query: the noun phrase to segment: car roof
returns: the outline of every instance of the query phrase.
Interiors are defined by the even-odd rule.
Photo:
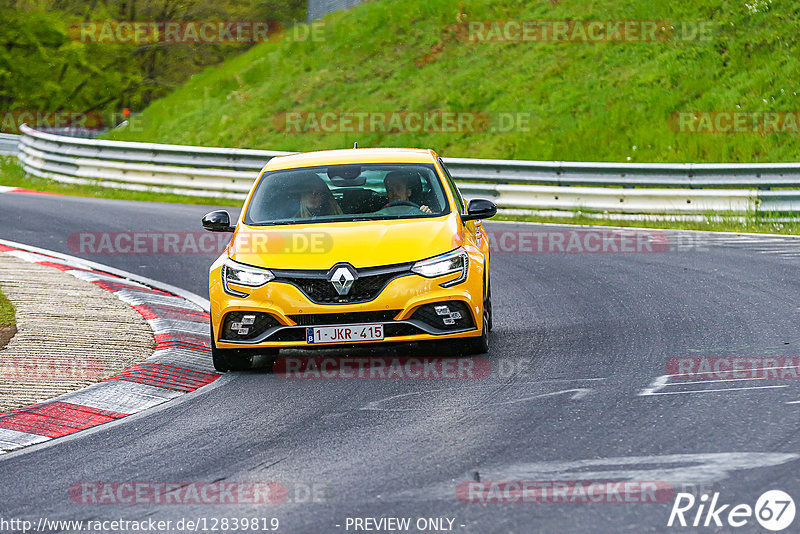
[[[419,163],[430,164],[435,162],[437,158],[436,154],[429,149],[389,148],[360,148],[354,149],[331,150],[301,153],[275,157],[268,162],[264,170],[269,171],[296,168],[343,164],[390,163]]]

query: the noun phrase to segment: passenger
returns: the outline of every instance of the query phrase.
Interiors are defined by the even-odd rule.
[[[410,182],[415,176],[402,171],[394,171],[387,174],[384,179],[384,183],[388,201],[387,207],[402,206],[414,207],[425,213],[432,213],[432,210],[426,205],[419,205],[409,200],[412,193]]]
[[[301,193],[300,198],[300,207],[298,211],[294,218],[303,219],[342,214],[343,212],[329,189],[322,178],[314,173],[305,173],[298,176],[293,185],[300,189]]]

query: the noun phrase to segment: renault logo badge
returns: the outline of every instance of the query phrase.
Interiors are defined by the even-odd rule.
[[[345,264],[334,266],[331,270],[328,277],[334,288],[340,296],[344,296],[348,294],[352,287],[354,282],[357,278],[357,274],[353,268],[349,265]]]

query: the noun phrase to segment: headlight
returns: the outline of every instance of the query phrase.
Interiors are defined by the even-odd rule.
[[[222,266],[221,273],[224,290],[228,293],[235,296],[247,296],[246,294],[230,289],[228,283],[251,287],[260,287],[276,277],[269,270],[253,267],[241,264],[227,258]]]
[[[433,278],[452,273],[461,272],[460,276],[453,280],[440,285],[443,287],[449,287],[462,282],[466,279],[468,270],[469,260],[468,255],[463,247],[442,255],[415,263],[410,270],[415,273],[427,278]]]

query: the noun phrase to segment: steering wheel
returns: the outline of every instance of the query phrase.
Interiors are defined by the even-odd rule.
[[[413,202],[406,200],[396,200],[398,201],[393,201],[388,203],[388,207],[403,206],[407,206],[417,208],[419,209],[419,205]]]

